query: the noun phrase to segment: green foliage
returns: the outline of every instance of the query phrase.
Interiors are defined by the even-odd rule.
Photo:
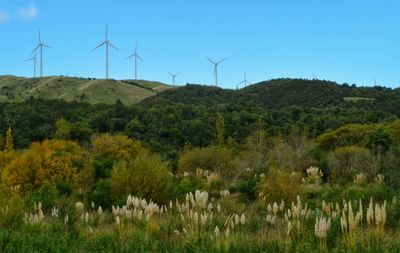
[[[331,152],[328,156],[328,163],[330,178],[334,182],[339,182],[343,183],[352,181],[354,176],[358,173],[362,172],[366,172],[370,155],[370,151],[366,148],[355,146],[350,146],[348,147],[344,147],[338,148]]]
[[[178,178],[174,177],[170,189],[171,187],[171,198],[173,199],[177,199],[182,196],[183,196],[188,193],[193,192],[194,192],[199,189],[204,189],[205,187],[205,182],[199,178],[198,177],[184,178]]]
[[[221,146],[223,146],[225,143],[225,136],[226,132],[225,125],[225,121],[223,117],[224,116],[218,115],[215,125],[216,133],[215,132],[215,137],[216,145]]]
[[[231,148],[218,146],[210,146],[205,148],[192,148],[194,149],[184,151],[180,158],[178,162],[179,171],[182,173],[187,172],[195,173],[197,169],[209,170],[217,172],[223,177],[228,177],[232,175],[235,171],[234,162],[234,152]]]
[[[65,196],[67,197],[71,195],[73,191],[73,188],[74,186],[72,182],[67,180],[61,179],[56,182],[56,188],[60,196]]]
[[[264,178],[261,183],[260,190],[266,198],[270,202],[274,201],[279,202],[283,199],[287,201],[296,201],[297,196],[301,196],[305,193],[302,185],[301,174],[294,172],[285,170],[271,169],[268,173]]]
[[[247,175],[240,177],[234,186],[234,190],[238,191],[246,195],[246,198],[249,200],[253,200],[256,198],[257,194],[258,187],[259,181],[254,175]]]
[[[70,123],[66,120],[63,118],[61,118],[57,120],[55,125],[56,129],[54,136],[55,138],[60,139],[64,139],[62,140],[68,139],[70,138],[71,128]]]
[[[162,161],[158,155],[153,154],[143,151],[137,155],[134,159],[126,161],[121,161],[115,164],[112,172],[110,185],[111,187],[112,199],[117,200],[124,198],[129,194],[131,194],[153,200],[159,202],[165,202],[167,199],[169,186],[171,182],[171,175],[166,162]]]
[[[109,178],[111,175],[112,169],[114,164],[114,160],[110,159],[97,159],[92,162],[92,166],[94,167],[95,173],[95,177],[96,179],[100,179]]]
[[[110,180],[108,179],[100,179],[93,185],[91,190],[89,199],[95,203],[103,207],[104,208],[110,208],[112,204],[111,191],[111,187]]]
[[[27,198],[26,202],[27,206],[33,209],[35,202],[37,206],[37,204],[41,203],[43,208],[48,210],[52,208],[55,204],[57,200],[58,194],[58,192],[55,186],[51,184],[45,184],[39,189],[35,191],[29,193],[29,195]]]

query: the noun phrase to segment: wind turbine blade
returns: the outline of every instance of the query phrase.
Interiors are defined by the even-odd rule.
[[[217,64],[219,64],[227,60],[227,58],[225,58],[216,63]]]
[[[215,62],[209,58],[207,57],[205,58],[213,64],[216,64],[216,62]]]
[[[47,48],[51,49],[52,47],[45,44],[43,44],[41,45]]]
[[[110,41],[107,42],[108,44],[109,45],[115,49],[118,50],[118,48],[113,45]]]
[[[171,72],[167,71],[172,77],[174,76]]]
[[[144,60],[137,54],[136,53],[136,57],[142,61]]]
[[[40,29],[38,30],[38,34],[39,44],[41,42],[41,38]]]
[[[239,85],[245,83],[246,84],[248,82],[244,81],[242,81],[238,83]]]
[[[30,61],[35,60],[35,58],[31,58],[31,59],[24,60],[26,61]]]
[[[38,44],[33,50],[30,54],[31,56],[34,52],[38,51],[37,50],[40,46],[40,44]]]
[[[126,60],[130,58],[134,57],[134,54],[131,55],[125,58],[125,60]]]
[[[91,50],[93,51],[102,46],[107,42],[104,42],[102,43],[93,49]]]
[[[106,28],[105,39],[107,42],[108,36],[108,25],[107,23]]]
[[[135,46],[135,54],[137,51],[138,43],[136,43]]]
[[[182,72],[179,72],[174,75],[177,76]]]

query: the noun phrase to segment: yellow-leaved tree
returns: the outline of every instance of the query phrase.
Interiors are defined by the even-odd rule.
[[[2,173],[2,178],[8,185],[13,186],[19,185],[23,191],[30,191],[39,188],[46,183],[53,183],[60,179],[73,179],[78,172],[78,167],[84,162],[84,150],[76,143],[71,141],[57,140],[47,140],[41,143],[35,142],[24,152],[16,154],[14,158],[7,164],[6,164]]]
[[[12,129],[9,127],[6,133],[6,137],[4,149],[7,151],[12,151],[14,148],[12,133]]]
[[[134,140],[124,135],[100,134],[102,135],[97,135],[92,138],[92,142],[93,152],[96,157],[100,157],[104,159],[109,159],[118,160],[122,159],[126,160],[133,159],[139,152],[142,148],[140,142]]]

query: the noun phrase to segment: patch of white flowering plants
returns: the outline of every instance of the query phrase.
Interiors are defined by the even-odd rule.
[[[244,213],[239,214],[237,213],[225,214],[222,209],[220,203],[216,203],[214,198],[209,199],[209,195],[208,192],[197,190],[194,194],[190,193],[186,194],[185,201],[181,202],[176,201],[175,205],[175,209],[179,214],[181,221],[181,229],[174,230],[175,235],[181,237],[187,237],[191,239],[201,239],[207,236],[218,239],[222,237],[229,237],[232,231],[234,231],[236,227],[244,225],[246,221],[246,217]],[[225,197],[227,196],[226,191],[220,194]],[[223,223],[219,225],[218,224],[222,219]]]
[[[354,201],[343,200],[339,203],[323,201],[312,208],[298,196],[295,201],[282,201],[269,203],[263,198],[258,199],[264,211],[259,213],[251,207],[228,205],[235,197],[226,190],[222,190],[217,198],[210,197],[209,192],[198,190],[193,193],[187,193],[183,199],[170,201],[166,204],[160,204],[138,197],[129,195],[126,200],[126,204],[122,206],[112,206],[111,210],[106,210],[92,202],[86,206],[81,202],[75,202],[76,222],[82,230],[89,234],[100,231],[105,232],[115,227],[122,234],[129,229],[135,228],[145,232],[154,227],[167,232],[166,236],[172,240],[192,242],[210,241],[220,245],[226,245],[239,236],[244,238],[252,236],[263,243],[278,243],[299,242],[306,238],[313,237],[320,252],[328,252],[329,245],[328,239],[331,233],[349,249],[355,249],[360,239],[360,233],[365,235],[367,230],[372,239],[383,240],[387,232],[385,228],[387,220],[387,202],[379,203],[371,198],[364,208],[361,199]],[[26,226],[44,224],[57,221],[67,226],[70,218],[66,215],[62,215],[58,207],[45,210],[40,202],[35,203],[31,211],[25,213],[23,219]],[[8,213],[7,208],[2,208],[1,213]],[[390,204],[395,204],[397,200],[393,198]],[[255,223],[257,228],[253,229]],[[233,211],[239,209],[243,211]]]

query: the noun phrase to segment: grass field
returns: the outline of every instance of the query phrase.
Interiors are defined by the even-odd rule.
[[[13,101],[21,101],[30,97],[50,99],[63,99],[67,101],[79,101],[93,103],[98,103],[113,104],[118,98],[125,104],[133,104],[138,102],[147,97],[152,96],[171,87],[159,82],[154,82],[141,80],[135,81],[126,81],[95,79],[87,79],[63,77],[27,78],[23,78],[12,76],[0,76],[0,102]]]

